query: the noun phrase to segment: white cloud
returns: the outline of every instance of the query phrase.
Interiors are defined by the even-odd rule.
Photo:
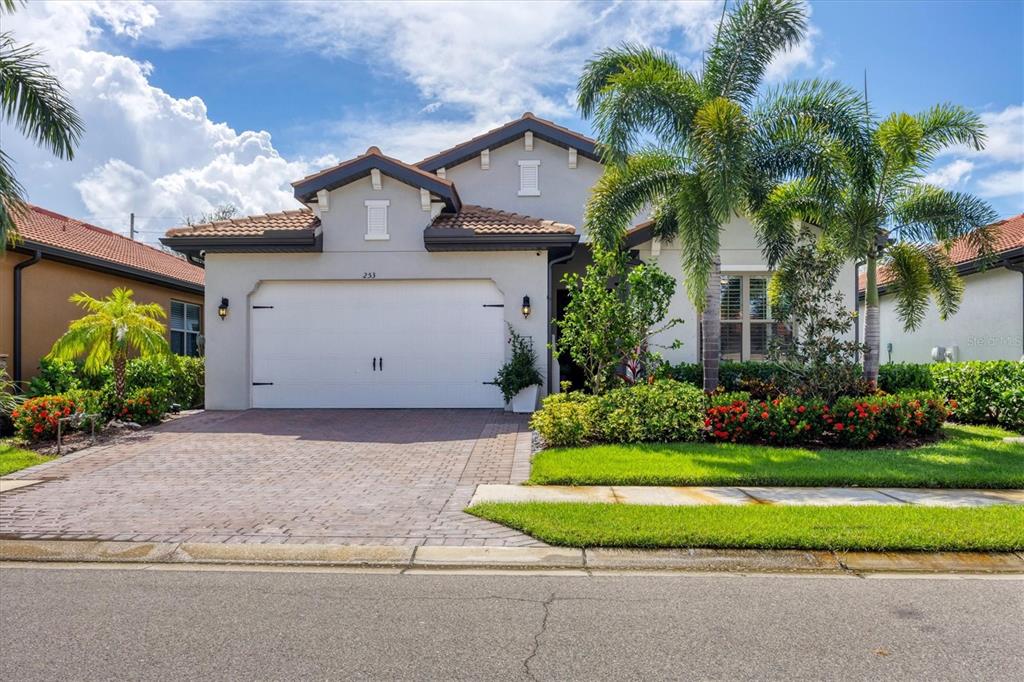
[[[924,181],[930,184],[936,185],[947,189],[951,189],[970,178],[971,171],[976,167],[974,163],[965,159],[958,159],[924,176]]]
[[[1003,161],[1013,161],[1024,164],[1024,105],[1010,105],[1001,111],[982,113],[981,118],[986,127],[987,142],[981,154],[994,160]]]
[[[1014,197],[1019,201],[1024,200],[1024,167],[1013,170],[1000,171],[978,181],[978,188],[981,195],[988,198]]]
[[[789,77],[799,68],[811,69],[817,66],[815,51],[821,30],[810,24],[804,39],[792,48],[775,56],[765,72],[765,79],[770,82],[776,82],[784,80]],[[834,64],[829,59],[822,64],[821,70],[825,71],[830,70]]]

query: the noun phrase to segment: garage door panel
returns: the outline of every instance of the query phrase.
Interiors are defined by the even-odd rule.
[[[500,293],[491,281],[423,280],[415,281],[335,282],[273,282],[264,284],[253,298],[254,309],[252,313],[252,367],[254,384],[253,405],[257,407],[500,407],[502,402],[498,389],[489,383],[504,360],[504,324]],[[374,357],[383,360],[383,369],[373,366]]]

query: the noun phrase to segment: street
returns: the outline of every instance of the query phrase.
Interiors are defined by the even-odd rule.
[[[0,571],[0,675],[7,680],[101,679],[527,679],[554,680],[577,679],[1017,679],[1024,666],[1024,577],[947,576],[857,577],[802,575],[598,575],[410,573],[332,570],[168,567],[127,568],[4,564]]]

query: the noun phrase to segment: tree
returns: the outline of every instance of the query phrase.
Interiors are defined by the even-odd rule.
[[[227,220],[235,217],[239,211],[238,207],[231,203],[225,203],[217,206],[211,211],[201,213],[198,219],[195,219],[190,215],[183,216],[183,220],[186,225],[190,226]]]
[[[732,215],[754,212],[780,181],[806,177],[813,186],[826,185],[835,177],[831,165],[835,140],[863,133],[858,123],[859,100],[855,92],[835,82],[812,80],[787,85],[756,98],[765,70],[776,54],[797,44],[806,31],[806,10],[799,0],[748,0],[724,17],[701,73],[685,72],[668,53],[635,45],[606,50],[587,63],[578,84],[578,103],[583,116],[593,119],[606,167],[587,207],[585,225],[597,249],[617,249],[634,216],[647,207],[653,207],[653,236],[662,240],[682,239],[683,278],[689,296],[702,318],[704,389],[709,392],[717,388],[720,357],[720,276],[719,243],[721,229]],[[767,255],[778,251],[774,235],[763,231],[758,236]]]
[[[924,175],[940,150],[962,144],[981,150],[985,139],[980,117],[964,108],[946,103],[917,114],[893,113],[881,121],[872,117],[865,97],[862,101],[864,135],[852,136],[836,148],[839,174],[826,191],[798,179],[776,186],[755,216],[764,231],[778,235],[781,254],[792,241],[794,216],[806,218],[823,228],[840,245],[847,256],[866,262],[864,379],[877,384],[880,356],[878,272],[881,264],[891,276],[897,312],[907,332],[917,329],[933,299],[943,321],[957,311],[965,286],[948,254],[954,240],[965,239],[981,258],[992,252],[994,236],[990,226],[997,216],[988,204],[971,195],[947,190],[923,182]]]
[[[1,32],[0,37],[0,109],[3,119],[39,145],[47,148],[59,158],[71,160],[83,131],[82,122],[63,88],[40,57],[41,53],[30,44],[18,45],[10,32]],[[16,239],[17,229],[15,219],[24,214],[26,208],[23,188],[15,176],[13,159],[0,147],[0,253],[4,253],[8,240]],[[0,0],[0,17],[14,12],[19,4],[16,0]]]
[[[73,360],[85,354],[84,371],[95,375],[112,363],[116,399],[122,403],[125,398],[125,369],[130,353],[143,357],[169,354],[164,323],[158,321],[167,315],[159,304],[141,304],[133,301],[133,290],[125,288],[115,288],[110,296],[98,300],[82,292],[71,296],[69,300],[90,313],[71,323],[67,332],[56,341],[47,357],[52,359]]]

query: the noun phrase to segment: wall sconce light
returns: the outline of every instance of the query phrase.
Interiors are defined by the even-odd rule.
[[[528,318],[531,313],[531,305],[529,296],[525,295],[522,300],[522,306],[521,311],[524,318]]]
[[[223,297],[218,308],[218,314],[221,319],[225,319],[228,313],[229,303],[229,298]]]

